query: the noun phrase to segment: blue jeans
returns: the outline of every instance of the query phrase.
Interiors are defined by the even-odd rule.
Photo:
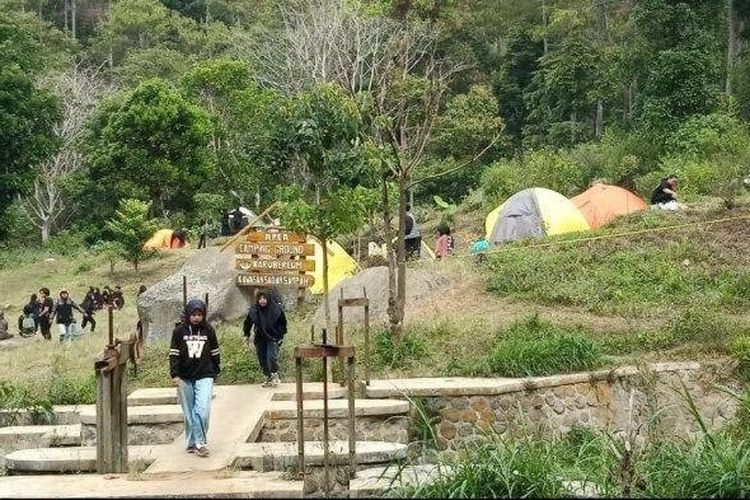
[[[261,369],[266,378],[270,377],[272,373],[278,373],[279,369],[278,362],[278,342],[264,339],[256,342],[255,345],[257,355]]]
[[[66,341],[71,342],[76,335],[75,330],[75,323],[65,324],[59,323],[58,326],[60,337],[60,342]]]
[[[209,377],[196,380],[182,379],[178,389],[178,397],[183,410],[185,426],[185,432],[187,447],[207,444],[207,437],[210,413],[210,408],[212,397],[212,390],[214,379]]]

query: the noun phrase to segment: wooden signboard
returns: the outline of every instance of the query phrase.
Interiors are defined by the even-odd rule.
[[[309,256],[314,255],[314,244],[284,243],[256,243],[248,242],[238,244],[236,248],[236,253],[240,254],[259,255],[282,256]]]
[[[306,236],[284,230],[280,230],[272,232],[262,231],[256,231],[248,233],[246,238],[246,242],[259,243],[263,242],[298,243],[306,243]]]
[[[295,260],[287,259],[261,258],[249,258],[245,256],[238,255],[236,259],[236,269],[239,271],[289,271],[310,272],[315,271],[315,261],[307,259],[299,259]]]
[[[315,248],[313,244],[308,244],[306,235],[292,232],[283,228],[274,227],[252,229],[246,234],[244,240],[236,245],[236,255],[235,266],[238,272],[236,280],[237,285],[252,287],[283,286],[295,287],[299,288],[298,301],[304,301],[304,289],[313,285],[315,281],[313,276],[304,273],[315,271],[316,264],[314,260],[305,257],[315,255]]]
[[[269,274],[252,273],[248,274],[237,274],[237,284],[244,286],[293,286],[305,288],[312,286],[314,283],[314,277],[306,274],[291,274],[281,275]]]

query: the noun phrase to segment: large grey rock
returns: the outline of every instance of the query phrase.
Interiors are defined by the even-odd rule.
[[[345,298],[358,298],[363,296],[363,289],[365,289],[370,303],[370,321],[372,325],[387,323],[388,293],[388,266],[379,266],[365,269],[353,277],[344,280],[331,289],[329,294],[332,329],[338,320],[338,309],[337,302],[340,298],[342,288]],[[407,268],[406,279],[406,311],[416,311],[436,301],[444,294],[446,290],[456,285],[455,280],[451,275],[432,266]],[[344,324],[361,325],[364,321],[364,308],[359,307],[344,308],[343,316]],[[321,329],[325,323],[325,305],[322,299],[314,315],[314,324]]]
[[[212,322],[225,322],[244,317],[252,300],[252,289],[247,287],[237,287],[236,282],[235,257],[232,251],[221,252],[214,246],[195,253],[189,258],[178,272],[152,286],[138,298],[138,313],[144,328],[144,339],[169,338],[183,310],[183,275],[187,281],[187,298],[204,298],[207,292],[209,296],[208,320]],[[287,310],[296,307],[296,289],[279,290],[284,299],[284,305]]]

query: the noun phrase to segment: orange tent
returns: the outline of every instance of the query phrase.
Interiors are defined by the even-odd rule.
[[[585,217],[592,229],[602,227],[618,216],[629,214],[635,212],[646,210],[648,206],[643,200],[634,194],[620,187],[603,184],[596,184],[584,192],[570,199],[573,203]]]

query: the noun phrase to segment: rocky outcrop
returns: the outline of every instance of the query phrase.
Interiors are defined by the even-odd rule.
[[[209,296],[208,320],[212,322],[223,322],[236,320],[244,316],[252,300],[252,288],[236,286],[235,256],[231,250],[223,253],[217,248],[208,248],[196,253],[188,259],[179,271],[152,286],[138,298],[138,313],[144,327],[144,338],[148,340],[169,337],[183,309],[183,275],[187,282],[187,298],[204,298],[207,292]],[[296,289],[280,290],[283,296],[285,308],[290,309],[296,306]]]

